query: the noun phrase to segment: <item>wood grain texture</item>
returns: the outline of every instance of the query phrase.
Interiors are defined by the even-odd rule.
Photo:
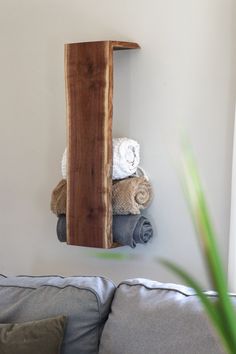
[[[98,42],[90,42],[69,44],[65,44],[65,68],[67,111],[67,138],[68,154],[67,158],[68,164],[67,171],[67,244],[91,247],[108,248],[113,247],[112,234],[112,206],[111,202],[112,188],[112,107],[113,85],[113,50],[138,48],[138,44],[125,42],[109,41],[102,41]]]

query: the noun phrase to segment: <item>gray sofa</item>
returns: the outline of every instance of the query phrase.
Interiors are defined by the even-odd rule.
[[[38,277],[28,276],[7,277],[0,274],[0,323],[6,323],[25,322],[64,314],[68,318],[62,348],[62,354],[223,354],[218,339],[211,327],[193,290],[184,286],[172,284],[165,284],[145,279],[133,279],[122,282],[117,286],[111,281],[102,277],[78,277],[42,276]],[[209,296],[214,298],[215,294],[209,292]]]

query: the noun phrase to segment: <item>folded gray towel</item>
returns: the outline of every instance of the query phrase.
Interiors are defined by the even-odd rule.
[[[58,240],[61,242],[66,242],[67,238],[66,240],[66,215],[64,214],[60,214],[58,217],[57,226],[57,230],[56,228]]]
[[[141,215],[117,215],[113,217],[113,227],[112,225],[113,233],[113,241],[123,246],[127,245],[131,247],[131,248],[135,248],[137,243],[144,244],[150,240],[153,235],[153,231],[152,226],[149,220],[145,217]],[[58,216],[57,227],[57,237],[60,242],[66,242],[66,214],[62,214]]]
[[[152,226],[149,220],[145,217],[141,215],[117,215],[113,217],[113,227],[112,225],[113,233],[113,241],[121,245],[128,245],[133,248],[135,248],[137,243],[144,244],[148,242],[153,235],[153,231]]]

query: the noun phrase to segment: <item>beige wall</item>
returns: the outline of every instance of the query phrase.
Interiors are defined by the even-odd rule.
[[[116,281],[130,277],[146,277],[163,281],[179,281],[153,260],[157,256],[171,259],[186,267],[205,283],[202,264],[193,230],[178,179],[179,153],[179,135],[182,130],[187,131],[196,153],[219,238],[222,256],[226,265],[228,249],[231,159],[235,89],[235,57],[233,52],[236,34],[232,24],[234,14],[233,1],[229,0],[115,0],[0,0],[0,159],[1,165],[0,182],[0,272],[10,274],[100,274],[111,278]],[[49,204],[51,190],[60,178],[60,159],[65,146],[65,111],[63,57],[63,44],[67,42],[97,40],[114,39],[140,42],[142,51],[115,53],[114,135],[119,136],[128,136],[138,140],[141,145],[142,166],[147,170],[155,188],[155,199],[147,213],[153,222],[155,230],[153,242],[145,247],[140,246],[133,250],[122,247],[121,252],[131,256],[129,260],[121,262],[97,259],[91,250],[62,244],[57,241],[55,230],[56,218],[50,213]]]

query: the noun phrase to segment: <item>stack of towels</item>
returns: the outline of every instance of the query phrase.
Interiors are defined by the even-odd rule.
[[[147,208],[151,201],[153,196],[152,187],[148,179],[145,174],[140,176],[138,172],[143,170],[139,168],[140,158],[140,148],[138,143],[132,139],[124,138],[115,138],[113,141],[113,170],[112,177],[113,181],[112,192],[113,222],[113,241],[121,245],[128,245],[133,248],[139,243],[144,244],[150,240],[153,234],[152,226],[149,220],[141,214],[141,210]],[[66,215],[67,163],[67,148],[63,154],[61,166],[62,179],[55,188],[52,193],[51,200],[51,211],[58,216],[57,231],[58,239],[63,242],[66,241]]]

